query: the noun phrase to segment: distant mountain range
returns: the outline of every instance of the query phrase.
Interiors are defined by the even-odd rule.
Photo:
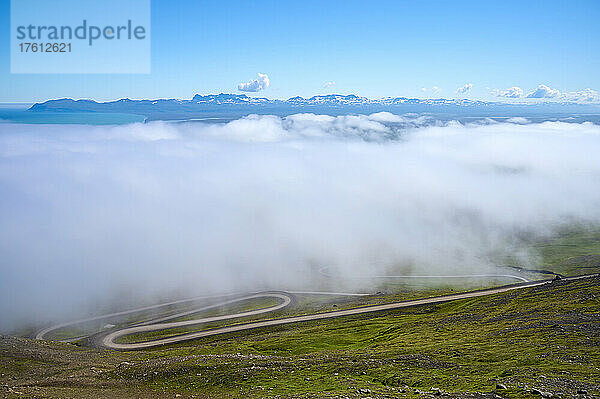
[[[51,100],[41,103],[37,103],[32,106],[31,110],[42,110],[66,108],[76,108],[82,110],[94,107],[109,107],[115,105],[122,105],[141,104],[150,106],[173,105],[200,105],[204,104],[219,105],[289,105],[294,106],[327,105],[333,106],[362,105],[389,105],[412,104],[451,105],[469,106],[495,104],[488,102],[465,99],[422,99],[402,97],[375,99],[371,99],[354,95],[341,95],[337,94],[321,95],[305,98],[299,96],[290,98],[286,100],[275,100],[259,97],[250,97],[244,94],[221,94],[203,95],[197,94],[190,100],[169,99],[147,100],[136,100],[124,99],[108,102],[97,102],[93,100],[81,100],[63,99]]]
[[[199,104],[203,103],[216,104],[287,104],[297,106],[301,106],[328,105],[332,106],[365,105],[389,105],[412,104],[462,105],[484,105],[489,103],[481,101],[476,101],[465,99],[423,99],[400,97],[390,97],[379,99],[371,99],[354,95],[343,95],[335,94],[314,96],[309,98],[305,98],[298,96],[290,98],[287,100],[272,100],[265,98],[253,98],[245,95],[227,94],[220,94],[216,95],[205,95],[207,96],[195,95],[190,102]]]
[[[566,103],[512,104],[465,99],[424,99],[401,97],[389,97],[378,99],[371,99],[354,95],[343,95],[335,94],[314,96],[309,98],[295,97],[284,100],[250,97],[244,94],[222,94],[196,95],[190,100],[171,99],[141,100],[122,99],[108,102],[99,102],[92,100],[57,99],[34,104],[29,111],[120,113],[142,115],[150,119],[182,119],[210,117],[232,118],[251,113],[282,115],[301,112],[312,112],[333,114],[350,113],[360,113],[386,111],[403,113],[412,112],[455,113],[481,115],[493,112],[507,115],[546,112],[600,112],[600,106]]]

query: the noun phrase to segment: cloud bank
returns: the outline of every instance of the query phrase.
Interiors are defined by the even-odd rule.
[[[584,103],[600,102],[600,94],[598,91],[588,88],[574,92],[563,93],[563,97],[567,100]]]
[[[600,153],[600,127],[589,123],[548,122],[533,124],[522,118],[506,123],[485,122],[468,124],[442,122],[420,115],[394,115],[386,112],[369,115],[333,116],[302,114],[284,117],[254,115],[224,124],[158,122],[111,127],[0,124],[0,329],[25,321],[75,317],[78,312],[119,304],[118,308],[129,307],[137,296],[183,293],[194,295],[234,290],[321,287],[336,284],[369,284],[350,277],[384,272],[445,274],[493,271],[503,254],[517,255],[535,267],[537,257],[520,245],[519,236],[547,234],[561,224],[576,221],[596,223],[600,220],[600,159],[590,155]],[[339,280],[326,279],[315,271],[325,265]]]
[[[442,91],[441,90],[438,86],[434,86],[430,88],[422,87],[421,90],[424,93],[430,92],[433,94],[438,94]]]
[[[238,90],[248,92],[257,92],[265,89],[270,86],[270,82],[269,78],[267,74],[257,73],[258,78],[250,81],[246,83],[242,83],[238,84]]]
[[[588,88],[573,92],[561,92],[561,91],[542,84],[538,86],[535,90],[527,94],[525,97],[535,99],[553,99],[572,102],[583,103],[589,103],[600,102],[600,94],[598,91]],[[491,91],[491,94],[497,97],[514,98],[521,98],[525,92],[519,86],[514,86],[504,90],[495,89]]]
[[[525,97],[530,98],[554,98],[559,96],[560,95],[560,91],[556,89],[553,89],[547,86],[542,84],[537,87],[533,92],[530,93]]]
[[[600,94],[598,91],[588,88],[573,92],[561,92],[560,90],[551,88],[545,85],[539,85],[537,89],[527,95],[526,98],[551,98],[582,103],[600,102]]]
[[[458,94],[466,94],[470,92],[474,84],[468,83],[458,88],[457,91]]]
[[[499,97],[514,98],[519,98],[523,96],[523,91],[520,87],[514,86],[502,91],[497,91],[496,90],[495,95]]]

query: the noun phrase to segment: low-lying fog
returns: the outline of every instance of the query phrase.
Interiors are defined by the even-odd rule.
[[[324,266],[344,284],[354,276],[397,271],[419,274],[440,274],[493,272],[502,254],[517,253],[523,263],[535,266],[539,259],[518,243],[520,235],[546,235],[563,223],[600,221],[600,126],[589,123],[548,122],[532,124],[518,117],[501,124],[489,120],[466,125],[456,122],[442,123],[423,116],[380,113],[367,116],[334,117],[303,114],[286,117],[251,116],[225,124],[182,123],[154,123],[104,127],[73,125],[36,125],[0,124],[0,330],[14,327],[17,323],[80,316],[86,309],[117,304],[126,309],[134,298],[270,288],[314,288],[318,268]]]

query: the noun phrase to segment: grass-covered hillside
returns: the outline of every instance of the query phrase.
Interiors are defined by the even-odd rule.
[[[587,392],[587,396],[600,396],[600,277],[571,281],[558,281],[548,285],[481,298],[365,316],[357,316],[254,331],[236,335],[213,338],[152,351],[123,353],[82,348],[71,345],[4,337],[0,342],[2,357],[0,362],[1,378],[7,397],[33,396],[38,397],[193,397],[418,397],[435,394],[439,390],[453,396],[498,394],[505,397],[577,396],[577,392]]]
[[[453,397],[526,398],[557,397],[600,397],[600,276],[574,280],[559,280],[545,285],[484,297],[392,311],[267,328],[208,338],[164,348],[134,352],[116,352],[85,347],[85,339],[76,345],[4,336],[0,341],[0,397],[71,398],[152,398],[156,397],[237,398],[304,398]],[[600,271],[600,234],[588,230],[564,231],[554,239],[531,244],[541,253],[540,267],[565,275],[589,274]],[[303,299],[283,314],[302,314],[445,293],[448,288],[408,291],[403,287],[394,294],[382,294],[345,300],[336,304]],[[223,313],[271,303],[246,303],[218,310]]]

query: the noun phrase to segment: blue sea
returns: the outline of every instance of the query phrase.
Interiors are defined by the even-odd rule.
[[[331,115],[342,114],[368,114],[380,110],[362,109],[356,109],[343,111],[330,108],[313,108],[309,110],[293,109],[278,110],[268,109],[249,109],[244,112],[235,107],[224,106],[217,111],[202,112],[201,118],[193,112],[188,114],[184,111],[177,113],[164,112],[157,115],[140,115],[128,113],[111,113],[80,111],[28,111],[33,104],[17,103],[0,103],[0,123],[47,124],[115,125],[162,120],[174,123],[226,123],[243,117],[249,114],[270,114],[282,117],[295,113],[306,112]],[[558,121],[574,123],[591,122],[600,125],[600,113],[576,113],[544,112],[533,107],[529,109],[522,109],[520,113],[510,114],[504,114],[495,109],[482,110],[478,109],[466,109],[459,112],[447,112],[442,108],[436,112],[417,112],[418,114],[431,117],[433,122],[454,120],[464,123],[474,122],[484,120],[494,120],[500,123],[514,116],[524,117],[530,122],[537,123],[548,121]],[[392,113],[404,114],[403,110],[399,109]]]
[[[4,103],[0,105],[0,123],[15,123],[38,124],[76,124],[99,125],[106,125],[125,124],[137,122],[144,122],[147,118],[141,115],[137,115],[117,113],[79,112],[28,112],[29,107],[33,104],[27,104],[21,103],[17,104],[13,103]]]

